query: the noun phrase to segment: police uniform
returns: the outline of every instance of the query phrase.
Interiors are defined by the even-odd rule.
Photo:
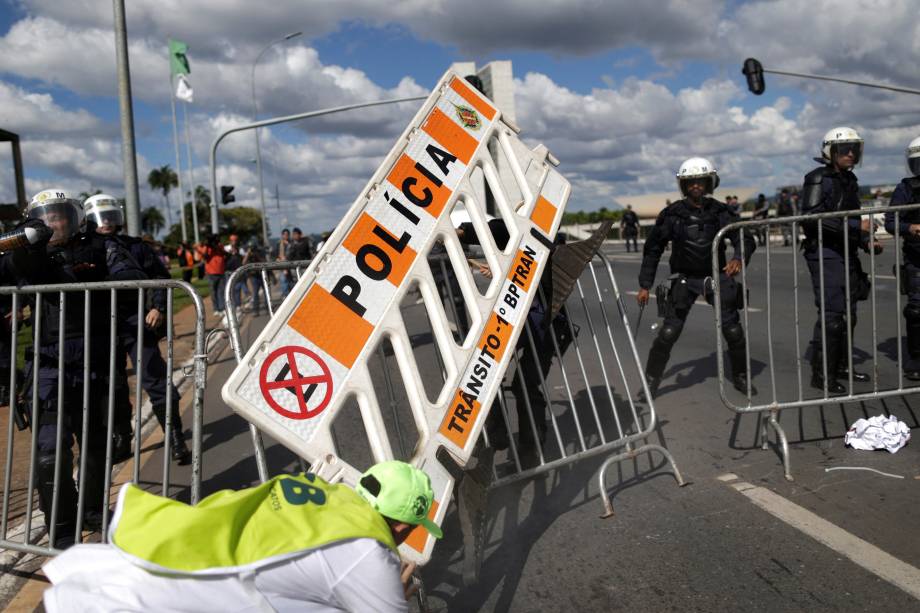
[[[159,349],[159,341],[162,337],[163,327],[152,331],[144,325],[141,352],[141,384],[150,399],[154,414],[165,433],[167,396],[171,396],[171,436],[170,445],[173,459],[184,465],[190,461],[190,454],[183,437],[183,426],[179,412],[180,394],[170,380],[168,369]],[[133,300],[123,300],[120,304],[124,314],[120,317],[117,329],[120,352],[118,360],[121,373],[125,372],[127,356],[137,366],[138,339],[137,334],[138,319],[136,295],[133,291],[129,293]],[[169,272],[147,243],[137,237],[118,235],[114,237],[129,251],[148,279],[171,279]],[[148,300],[145,311],[155,308],[165,315],[167,311],[167,291],[161,288],[147,292]],[[131,417],[130,402],[126,395],[124,409],[118,413],[121,420]],[[120,431],[125,432],[123,424]],[[123,380],[126,385],[126,375]]]
[[[654,394],[666,367],[673,346],[679,337],[690,310],[697,297],[701,295],[712,305],[714,296],[712,286],[705,281],[716,272],[720,275],[722,332],[727,344],[733,384],[741,391],[747,391],[745,338],[738,311],[740,284],[720,270],[726,265],[726,249],[724,241],[719,248],[719,272],[712,269],[712,244],[718,230],[738,220],[728,206],[710,197],[703,197],[698,208],[687,199],[682,199],[666,207],[659,215],[645,242],[639,278],[640,287],[647,290],[652,288],[660,259],[667,245],[671,242],[672,250],[669,263],[672,276],[667,314],[649,352],[646,371],[650,391]],[[750,258],[756,247],[752,237],[746,232],[742,241],[739,230],[727,233],[733,247],[732,259]]]
[[[904,261],[902,272],[902,287],[907,292],[908,301],[903,310],[906,323],[906,331],[908,360],[904,365],[905,376],[911,380],[920,380],[920,237],[911,235],[909,225],[920,224],[920,210],[915,209],[900,213],[898,217],[898,231],[902,240],[902,250]],[[920,177],[903,178],[891,196],[890,206],[920,203]],[[895,212],[886,212],[885,217],[885,228],[891,235],[895,234]]]
[[[869,233],[860,230],[860,216],[845,218],[835,218],[821,220],[822,246],[818,245],[818,222],[813,221],[801,223],[805,236],[802,247],[812,281],[818,315],[814,329],[812,345],[812,386],[823,390],[823,353],[826,357],[828,374],[827,391],[843,394],[847,391],[836,379],[848,377],[847,337],[846,321],[847,305],[846,285],[848,273],[850,290],[849,307],[851,328],[857,323],[856,303],[868,296],[868,280],[861,267],[857,252],[859,248],[868,249]],[[802,203],[802,214],[822,213],[860,209],[857,178],[850,170],[837,171],[831,164],[814,169],[805,176]],[[823,297],[824,307],[823,322],[826,334],[826,344],[822,343],[822,300],[820,266],[823,260]],[[844,232],[848,232],[849,272],[845,268]],[[853,381],[868,381],[868,374],[853,372]]]
[[[637,236],[638,238],[639,219],[635,212],[628,208],[623,214],[622,220],[623,226],[623,235],[626,241],[627,252],[631,251],[630,246],[630,242],[632,242],[632,250],[638,251]]]
[[[76,439],[85,460],[85,473],[82,477],[84,491],[85,517],[84,526],[95,528],[101,524],[102,514],[107,508],[105,492],[105,464],[107,424],[110,336],[110,300],[108,291],[91,292],[89,311],[89,330],[84,325],[84,292],[65,293],[64,319],[60,319],[59,298],[54,294],[42,295],[40,311],[33,306],[33,326],[37,315],[41,312],[41,333],[37,351],[27,351],[27,372],[24,382],[31,387],[33,369],[38,369],[38,423],[32,426],[38,428],[37,486],[40,507],[50,528],[54,486],[55,456],[60,438],[60,484],[57,490],[58,497],[56,546],[65,547],[73,542],[77,511],[77,490],[72,475],[72,446]],[[130,254],[117,242],[92,232],[76,234],[59,246],[29,250],[29,266],[16,265],[17,276],[31,284],[88,283],[112,280],[133,280],[146,278]],[[81,439],[83,424],[84,355],[89,352],[88,434],[85,446]],[[58,393],[62,396],[62,430],[58,430]],[[62,356],[64,368],[59,388],[59,360]],[[30,404],[33,392],[28,388],[24,396]],[[58,343],[62,331],[64,341]]]

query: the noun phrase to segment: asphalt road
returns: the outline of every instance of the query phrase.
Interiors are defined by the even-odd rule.
[[[920,610],[910,585],[920,591],[920,525],[916,503],[920,481],[920,453],[916,441],[896,454],[854,451],[843,446],[843,434],[856,418],[890,413],[917,429],[917,397],[909,395],[854,404],[829,401],[819,407],[786,410],[780,420],[789,437],[794,482],[786,482],[775,447],[761,451],[756,415],[739,416],[727,409],[719,397],[712,309],[703,303],[695,307],[673,354],[656,402],[660,426],[649,439],[667,445],[689,485],[680,488],[659,454],[645,454],[610,468],[607,484],[617,515],[603,520],[596,474],[605,454],[574,461],[542,475],[494,488],[489,492],[482,571],[476,586],[463,585],[464,551],[456,512],[449,512],[433,561],[422,570],[431,610],[459,611],[644,610],[650,611],[819,610]],[[609,344],[592,345],[586,310],[602,340],[606,332],[598,305],[582,306],[575,297],[569,304],[581,329],[577,343],[565,356],[571,399],[557,367],[546,381],[560,436],[550,431],[546,460],[579,453],[582,437],[588,450],[618,435],[615,413],[624,431],[631,431],[631,410],[625,388],[634,396],[640,371],[625,348],[621,327],[614,318],[610,333],[620,351],[623,377]],[[801,257],[777,246],[771,259],[773,374],[767,346],[766,257],[756,253],[749,269],[752,372],[762,398],[783,400],[798,398],[797,355],[804,355],[815,316],[811,287]],[[252,484],[257,476],[247,424],[223,405],[219,390],[235,363],[228,348],[209,370],[204,437],[204,493]],[[895,305],[890,252],[877,259],[876,339],[873,344],[870,304],[862,302],[854,342],[860,370],[871,370],[874,345],[878,361],[879,390],[897,385]],[[441,378],[422,308],[409,299],[404,305],[428,393],[436,392]],[[390,399],[381,367],[375,382],[390,425],[401,424],[401,438],[391,433],[393,448],[404,458],[411,452],[414,432],[397,388]],[[637,311],[633,298],[640,257],[607,245],[633,327]],[[347,412],[335,425],[343,456],[359,465],[369,462],[357,413]],[[265,441],[271,472],[297,470],[297,459],[282,446]],[[654,308],[646,311],[637,337],[642,365],[653,337]],[[799,260],[799,349],[796,353],[792,265]],[[496,476],[505,478],[517,469],[505,451],[496,455]],[[243,330],[244,342],[253,340],[265,318],[249,321]],[[845,466],[870,467],[905,478],[899,479],[863,471],[825,469]],[[608,315],[616,314],[609,287],[601,287]],[[648,423],[642,404],[636,405],[640,423]],[[384,346],[378,360],[394,360]],[[807,385],[808,366],[802,357],[802,376]],[[729,397],[740,403],[745,400],[732,390]],[[668,275],[663,262],[658,279]],[[804,388],[805,398],[819,392]],[[869,383],[856,391],[872,391]]]

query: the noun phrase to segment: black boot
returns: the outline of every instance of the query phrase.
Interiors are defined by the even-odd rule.
[[[98,451],[89,444],[87,450],[81,449],[81,453],[85,453],[85,475],[80,478],[83,489],[83,503],[84,507],[83,524],[84,529],[94,531],[101,531],[103,524],[103,517],[107,515],[111,518],[111,513],[108,505],[109,497],[105,487],[106,471],[104,450]],[[108,480],[111,486],[111,479]]]
[[[70,450],[62,450],[60,462],[60,485],[57,491],[58,495],[58,503],[54,541],[51,545],[58,549],[66,549],[75,543],[77,503],[77,491],[71,475],[72,467],[72,455]],[[54,493],[55,456],[53,452],[42,452],[37,462],[36,488],[38,492],[39,506],[44,515],[45,525],[49,532],[50,540],[52,508]]]
[[[747,395],[749,387],[751,396],[757,395],[757,391],[752,382],[749,385],[748,378],[746,348],[746,342],[741,324],[736,322],[723,327],[723,335],[727,344],[729,360],[732,372],[731,382],[737,391]]]
[[[674,343],[681,330],[664,324],[661,328],[650,349],[647,361],[645,374],[651,398],[655,398]],[[644,390],[640,390],[638,397],[641,402],[646,400]]]
[[[126,461],[132,457],[132,451],[133,433],[129,424],[124,424],[116,423],[117,430],[113,433],[112,456],[113,465],[115,464]]]
[[[825,382],[823,374],[824,362],[824,354],[826,351],[826,358],[828,374],[826,385],[828,394],[847,394],[847,388],[837,381],[836,365],[840,363],[840,356],[843,351],[843,326],[835,326],[828,322],[826,329],[827,340],[826,347],[822,348],[820,342],[813,343],[815,348],[812,358],[812,373],[811,384],[813,388],[824,391]]]
[[[171,459],[181,465],[188,465],[191,461],[191,453],[186,444],[181,419],[177,409],[177,402],[173,402],[172,417],[170,427],[170,443]],[[154,405],[152,409],[161,427],[165,431],[166,428],[165,423],[166,409],[165,405]]]
[[[903,312],[906,322],[906,331],[907,351],[909,358],[904,367],[904,375],[908,380],[915,381],[920,381],[920,305],[910,301],[904,308]]]
[[[172,460],[179,465],[188,465],[192,459],[192,455],[185,442],[184,433],[177,428],[172,428],[170,432],[170,447]]]

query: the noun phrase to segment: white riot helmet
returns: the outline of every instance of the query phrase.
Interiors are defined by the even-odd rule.
[[[686,188],[691,179],[704,179],[708,180],[708,185],[704,193],[712,194],[719,184],[719,178],[716,170],[708,159],[700,157],[695,157],[686,160],[682,163],[676,176],[678,185],[681,192],[684,196],[687,196]]]
[[[859,164],[862,158],[864,141],[856,131],[857,130],[844,126],[831,129],[823,137],[821,152],[823,160],[828,164],[833,163],[834,158],[834,154],[841,153],[845,154],[849,149],[854,152],[855,160],[855,164]]]
[[[906,151],[906,155],[908,168],[911,174],[915,176],[920,176],[920,136],[911,141]]]
[[[33,196],[26,209],[26,213],[29,218],[41,220],[54,232],[48,244],[55,245],[62,244],[78,232],[82,224],[84,215],[80,200],[72,197],[62,189],[54,188],[44,190]]]
[[[95,223],[98,231],[104,234],[118,232],[124,225],[124,212],[114,197],[106,194],[97,194],[87,199],[83,204],[83,208],[86,219]]]

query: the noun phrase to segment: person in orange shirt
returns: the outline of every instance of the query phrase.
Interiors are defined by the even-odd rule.
[[[217,235],[209,235],[206,243],[197,245],[197,250],[204,261],[206,274],[211,290],[212,303],[217,316],[223,316],[225,307],[224,300],[224,291],[226,267],[226,253]]]
[[[184,282],[191,283],[195,265],[195,253],[187,242],[183,242],[177,250],[177,258],[182,271],[182,277]]]

